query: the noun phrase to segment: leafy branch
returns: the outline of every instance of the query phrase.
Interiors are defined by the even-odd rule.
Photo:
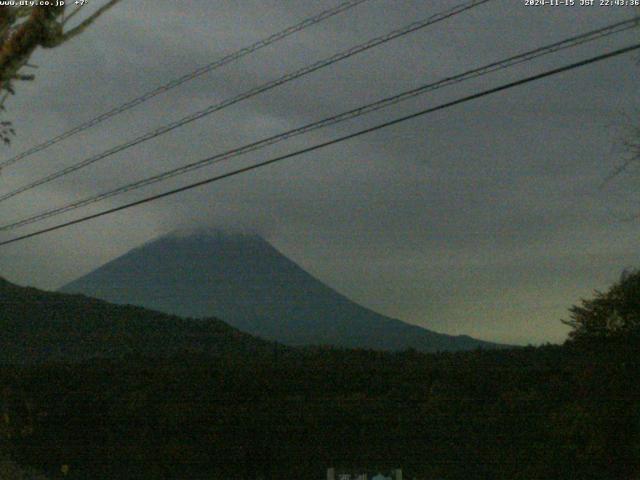
[[[78,24],[72,27],[68,27],[69,22],[81,12],[84,6],[79,6],[66,16],[66,6],[0,6],[0,91],[3,95],[0,99],[0,110],[4,111],[7,97],[15,94],[14,83],[18,81],[32,81],[36,76],[32,73],[23,73],[23,69],[36,67],[28,63],[31,56],[38,47],[47,48],[54,48],[59,46],[81,34],[101,16],[122,0],[110,0]],[[15,134],[10,122],[2,121],[0,125],[0,141],[10,143],[10,137]]]

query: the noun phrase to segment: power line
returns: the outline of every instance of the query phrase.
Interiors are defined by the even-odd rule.
[[[483,97],[571,70],[640,49],[640,42],[611,52],[547,71],[496,87],[408,115],[397,118],[393,120],[324,142],[287,154],[219,175],[126,204],[40,230],[1,242],[0,247],[10,244],[97,218],[183,192],[201,186],[254,170],[339,143],[413,119]]]
[[[101,123],[106,120],[133,108],[149,100],[154,97],[167,92],[183,84],[207,73],[222,67],[296,33],[370,0],[349,0],[302,21],[270,36],[225,56],[211,63],[170,81],[131,100],[46,141],[31,148],[11,158],[0,163],[0,168],[4,168],[60,142],[76,134]]]
[[[637,27],[640,22],[640,16],[620,22],[529,51],[432,83],[427,84],[339,114],[221,153],[111,190],[59,207],[48,210],[24,219],[0,226],[0,232],[17,228],[55,216],[134,190],[213,164],[254,151],[315,130],[341,123],[438,89],[465,81],[532,60],[536,58],[592,41]]]
[[[242,93],[236,96],[210,106],[134,139],[44,177],[0,196],[0,202],[64,176],[137,145],[157,137],[247,99],[253,97],[291,81],[383,44],[462,13],[493,0],[472,0],[448,10],[431,16],[426,19],[413,23],[384,35],[373,39],[336,54]]]

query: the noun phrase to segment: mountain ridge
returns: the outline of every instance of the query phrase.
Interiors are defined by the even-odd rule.
[[[166,357],[187,352],[213,357],[227,355],[264,353],[269,354],[287,347],[255,338],[234,328],[215,318],[197,320],[185,319],[140,307],[128,305],[116,305],[79,294],[69,294],[43,291],[35,288],[15,285],[0,277],[0,363],[7,364],[44,363],[54,361],[81,361],[97,358],[122,358],[130,356],[161,356]]]

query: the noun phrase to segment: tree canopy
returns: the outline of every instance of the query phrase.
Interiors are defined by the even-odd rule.
[[[640,270],[626,271],[621,275],[621,279],[605,292],[596,291],[593,299],[587,300],[582,300],[581,305],[575,305],[570,310],[570,319],[562,322],[572,327],[569,337],[570,341],[575,341],[609,339],[623,339],[638,338],[640,334]]]

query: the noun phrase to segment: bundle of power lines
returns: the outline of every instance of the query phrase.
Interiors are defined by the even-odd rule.
[[[546,45],[396,94],[329,117],[210,156],[122,186],[0,225],[0,232],[19,228],[53,217],[214,164],[234,158],[316,130],[334,125],[381,110],[435,90],[460,83],[548,55],[636,28],[640,25],[640,17],[634,17]],[[447,20],[489,3],[494,0],[471,0],[362,43],[217,103],[95,155],[81,160],[67,167],[17,188],[4,192],[0,191],[0,202],[22,194],[160,136],[248,99],[381,45]],[[2,246],[140,205],[305,154],[419,117],[509,89],[640,49],[640,42],[533,75],[385,122],[286,154],[265,160],[138,200],[31,232],[0,242]],[[50,147],[194,79],[332,17],[345,12],[370,0],[351,0],[313,16],[240,50],[186,74],[16,155],[0,163],[0,168],[6,168]]]

